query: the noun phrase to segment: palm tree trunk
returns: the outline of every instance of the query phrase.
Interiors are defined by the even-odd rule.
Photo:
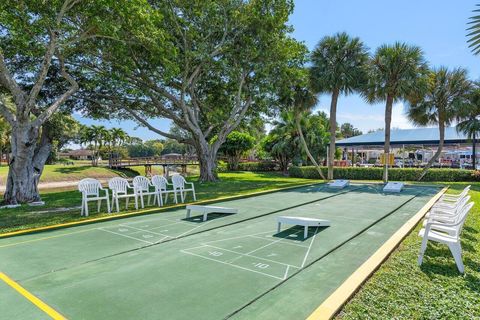
[[[329,119],[330,125],[330,141],[328,159],[328,172],[327,176],[329,180],[333,179],[333,170],[335,153],[336,147],[335,148],[336,130],[336,115],[337,103],[339,94],[339,90],[335,89],[332,93]]]
[[[423,170],[418,180],[419,181],[424,177],[428,170],[439,157],[442,151],[444,145],[445,125],[444,121],[443,120],[439,120],[439,137],[440,135],[438,149],[434,155],[429,161]]]
[[[313,156],[310,152],[302,131],[300,120],[300,112],[296,112],[296,125],[298,133],[300,137],[301,142],[307,155],[310,160],[314,165],[320,176],[323,180],[326,180],[320,167]]]
[[[472,160],[473,170],[476,170],[476,134],[474,131],[472,138]]]
[[[385,132],[384,153],[385,161],[384,165],[383,180],[385,183],[388,182],[388,166],[390,150],[390,139],[391,123],[393,103],[393,96],[389,95],[387,95],[386,105],[385,112]]]

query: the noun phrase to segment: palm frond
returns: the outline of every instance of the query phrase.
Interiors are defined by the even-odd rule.
[[[467,35],[468,40],[467,41],[468,44],[474,54],[476,55],[480,54],[480,15],[475,15],[471,17],[470,18],[470,22],[469,20],[468,25],[472,25],[466,29],[468,30],[466,31],[470,31]],[[476,9],[472,11],[475,12],[480,12],[480,9]],[[478,3],[477,6],[479,6]]]

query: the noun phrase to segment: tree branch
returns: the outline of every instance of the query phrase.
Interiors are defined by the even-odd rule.
[[[70,83],[70,88],[63,94],[53,103],[44,111],[37,117],[33,123],[34,126],[38,127],[42,125],[45,121],[49,119],[54,112],[69,98],[79,89],[79,85],[76,81],[66,70],[64,62],[63,57],[60,53],[56,53],[60,64],[61,75]]]
[[[0,95],[0,113],[8,122],[11,126],[13,126],[16,120],[14,114],[8,109],[7,105],[7,101],[6,101],[4,96]]]
[[[11,75],[6,65],[4,57],[0,50],[0,85],[8,89],[10,93],[13,97],[15,101],[17,108],[24,105],[26,97],[25,93],[18,85]],[[18,108],[17,111],[18,113]]]

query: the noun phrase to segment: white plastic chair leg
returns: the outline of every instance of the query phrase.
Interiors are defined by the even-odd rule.
[[[138,198],[136,194],[134,198],[135,205],[135,209],[138,210]]]
[[[142,192],[140,195],[140,201],[142,209],[144,208],[144,198]]]
[[[97,200],[97,212],[100,212],[101,204],[101,200]]]
[[[448,244],[448,246],[455,260],[457,267],[457,268],[460,273],[464,273],[464,267],[462,259],[462,251],[461,246],[462,245],[458,244],[450,243],[452,244]]]
[[[110,204],[110,200],[107,194],[106,200],[107,206],[107,211],[109,215],[111,213]]]
[[[85,212],[84,210],[85,216],[89,216],[88,207],[88,202],[86,198],[84,201]]]
[[[426,249],[428,240],[426,234],[427,233],[425,233],[423,238],[418,259],[418,265],[421,265],[423,261],[423,257]]]
[[[112,209],[113,211],[113,206],[114,204],[115,202],[116,211],[118,214],[119,210],[119,201],[118,197],[115,197],[114,202],[114,203],[113,204],[113,199],[112,202]]]

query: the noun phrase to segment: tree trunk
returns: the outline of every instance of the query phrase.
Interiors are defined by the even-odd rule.
[[[46,134],[42,133],[42,137],[38,143],[39,129],[31,126],[31,124],[19,124],[12,128],[11,143],[12,154],[9,163],[9,169],[6,189],[4,200],[6,204],[15,204],[40,201],[40,197],[37,186],[41,174],[51,149],[51,144],[48,140]]]
[[[307,155],[310,160],[314,165],[320,176],[323,180],[326,180],[320,167],[313,156],[310,152],[302,131],[300,120],[300,114],[298,111],[296,114],[296,125],[298,133],[300,137],[301,142]]]
[[[216,172],[217,162],[216,160],[217,156],[218,149],[214,148],[205,141],[198,141],[195,146],[199,163],[200,169],[200,173],[199,182],[213,182],[218,181],[218,177]]]
[[[385,132],[384,151],[384,155],[385,159],[383,175],[383,180],[385,183],[388,182],[388,172],[390,148],[390,139],[391,123],[393,103],[393,96],[389,95],[387,95],[386,105],[385,112]]]
[[[328,172],[327,176],[329,180],[333,180],[333,168],[336,148],[335,144],[336,136],[336,115],[337,103],[339,94],[339,90],[335,89],[332,93],[331,103],[330,110],[330,120],[329,118],[330,126],[330,141],[328,159]],[[324,180],[323,174],[322,177]]]
[[[439,120],[439,143],[438,148],[436,152],[432,158],[429,161],[421,173],[419,179],[418,177],[418,181],[419,181],[424,177],[428,170],[439,157],[442,151],[444,143],[445,128],[445,124],[443,120]]]
[[[472,160],[473,170],[476,170],[476,134],[474,131],[472,138]]]

